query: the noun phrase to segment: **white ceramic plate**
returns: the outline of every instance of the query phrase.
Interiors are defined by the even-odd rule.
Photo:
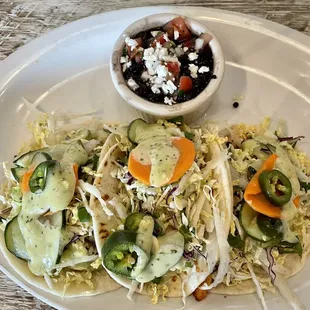
[[[23,102],[22,97],[35,104],[40,111],[48,112],[59,110],[75,113],[98,110],[103,118],[108,121],[117,120],[129,121],[136,116],[115,91],[111,80],[108,66],[110,54],[114,42],[124,28],[137,19],[154,13],[171,12],[191,16],[205,23],[217,36],[222,46],[227,66],[224,81],[208,113],[208,118],[227,120],[231,122],[244,121],[257,123],[266,115],[287,119],[291,135],[306,135],[310,133],[310,38],[283,26],[257,18],[223,11],[190,7],[149,7],[117,11],[95,16],[69,24],[29,43],[0,64],[0,142],[0,162],[11,159],[15,152],[27,137],[26,133],[27,122],[37,116],[34,109],[31,114]],[[124,289],[90,298],[66,299],[58,298],[26,283],[14,271],[0,253],[1,270],[21,286],[40,299],[59,309],[89,309],[96,310],[111,306],[115,309],[144,309],[151,306],[149,300],[139,295],[136,303],[128,302]],[[198,303],[189,297],[188,309],[227,309],[232,308],[261,309],[256,295],[229,297],[210,295],[204,302]],[[310,305],[309,284],[310,263],[308,263],[304,271],[290,279],[289,284],[297,292],[304,304]],[[290,309],[281,298],[266,294],[270,309]],[[166,302],[160,302],[156,309],[180,308],[181,300],[171,299]],[[310,154],[309,135],[302,147]],[[231,106],[235,99],[239,97],[240,106],[237,110]]]

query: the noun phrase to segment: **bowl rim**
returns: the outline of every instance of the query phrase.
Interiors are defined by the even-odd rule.
[[[195,111],[204,104],[206,104],[219,87],[223,79],[225,70],[225,61],[221,47],[214,33],[204,24],[191,17],[172,13],[160,13],[158,14],[148,15],[130,24],[119,36],[114,45],[110,61],[110,69],[112,80],[116,89],[126,102],[138,110],[155,116],[164,117],[175,117],[181,115],[185,115]],[[154,103],[139,96],[130,89],[123,75],[122,68],[120,61],[125,43],[124,41],[127,36],[133,36],[141,31],[150,29],[161,26],[173,19],[180,16],[182,16],[192,32],[192,26],[202,29],[204,30],[199,33],[209,33],[213,38],[209,44],[213,54],[214,60],[214,68],[213,73],[217,77],[210,80],[210,81],[201,93],[194,98],[190,100],[172,105],[167,105],[159,103]]]

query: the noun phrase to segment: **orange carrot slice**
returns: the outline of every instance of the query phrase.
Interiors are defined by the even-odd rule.
[[[245,196],[250,195],[255,195],[261,193],[261,189],[259,183],[259,176],[262,172],[271,170],[274,168],[275,162],[278,157],[276,154],[272,154],[263,164],[259,170],[258,170],[249,183],[247,187],[245,192]]]
[[[268,200],[262,192],[259,183],[259,175],[263,172],[272,170],[278,157],[276,154],[272,154],[263,164],[259,170],[256,173],[249,183],[245,191],[244,196],[245,201],[256,211],[272,218],[281,218],[281,208],[275,206],[270,202]],[[299,205],[299,197],[297,196],[293,201],[293,202],[297,208]]]
[[[73,169],[76,180],[76,186],[78,182],[78,168],[79,168],[78,164],[74,163],[73,165]]]
[[[293,202],[297,209],[299,206],[300,200],[300,196],[299,196],[295,197],[295,199],[293,201]]]
[[[172,138],[172,145],[179,150],[179,158],[177,163],[172,177],[165,185],[178,181],[191,166],[194,160],[195,156],[195,147],[193,142],[183,137],[178,137],[176,138]],[[128,164],[128,169],[132,176],[141,182],[147,185],[150,185],[150,181],[151,165],[144,165],[135,159],[131,152],[130,154]]]
[[[21,182],[20,186],[21,184],[21,189],[22,193],[25,193],[30,191],[29,182],[30,179],[32,175],[34,170],[32,169],[31,169],[25,173],[22,178]]]
[[[131,174],[134,178],[147,185],[150,185],[150,179],[149,181],[151,169],[151,165],[144,165],[139,162],[135,160],[134,156],[132,156],[132,153],[130,153],[128,161],[128,169]]]

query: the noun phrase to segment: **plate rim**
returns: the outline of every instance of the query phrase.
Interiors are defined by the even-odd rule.
[[[82,32],[85,32],[93,29],[102,27],[105,23],[104,19],[108,19],[115,15],[137,10],[142,11],[154,8],[155,9],[182,11],[186,9],[199,11],[201,18],[206,11],[224,17],[228,17],[237,20],[228,22],[224,19],[205,17],[206,20],[212,20],[241,27],[270,36],[305,51],[306,53],[310,54],[310,37],[298,31],[281,24],[256,16],[232,11],[209,8],[201,6],[184,6],[166,5],[162,6],[146,6],[122,9],[89,16],[66,24],[41,35],[22,46],[0,63],[0,98],[5,88],[5,86],[21,71],[30,65],[43,55],[65,40]],[[85,28],[87,24],[92,24],[97,26]],[[45,42],[50,44],[43,48]],[[33,50],[38,51],[34,53],[29,52]]]
[[[270,36],[305,51],[306,53],[310,54],[310,37],[298,31],[283,25],[257,16],[231,11],[200,6],[190,6],[161,5],[157,6],[148,6],[129,8],[106,12],[86,17],[69,23],[43,34],[24,45],[10,55],[0,63],[0,99],[7,85],[25,68],[35,62],[38,58],[51,50],[59,44],[72,37],[80,33],[102,27],[108,22],[112,22],[113,15],[123,14],[132,11],[141,11],[144,17],[144,12],[151,9],[172,11],[177,13],[184,10],[195,11],[199,11],[199,17],[206,20],[211,20],[227,24],[231,24]],[[30,286],[16,278],[10,270],[11,267],[6,267],[0,264],[0,270],[20,287],[24,289],[33,296],[53,307],[59,309],[69,309],[62,305],[56,303],[33,290]],[[209,12],[213,15],[219,15],[219,17],[207,17]],[[219,18],[231,18],[230,22]],[[48,43],[46,47],[40,49],[45,43]],[[4,257],[1,252],[0,255]]]

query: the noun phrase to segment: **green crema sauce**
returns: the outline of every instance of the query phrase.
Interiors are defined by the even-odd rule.
[[[39,194],[28,192],[23,195],[22,202],[22,209],[18,219],[20,229],[25,241],[26,249],[30,258],[29,267],[32,272],[37,275],[42,275],[56,263],[59,253],[59,241],[61,237],[61,224],[51,223],[49,219],[43,216],[46,212],[56,213],[66,209],[74,194],[76,181],[72,165],[72,163],[62,163],[49,171],[47,177],[47,181],[45,189]]]
[[[140,142],[138,146],[132,151],[134,159],[143,165],[151,165],[150,184],[154,186],[159,187],[169,182],[172,177],[180,155],[178,149],[172,145],[172,137],[163,136],[158,137],[151,137]]]

